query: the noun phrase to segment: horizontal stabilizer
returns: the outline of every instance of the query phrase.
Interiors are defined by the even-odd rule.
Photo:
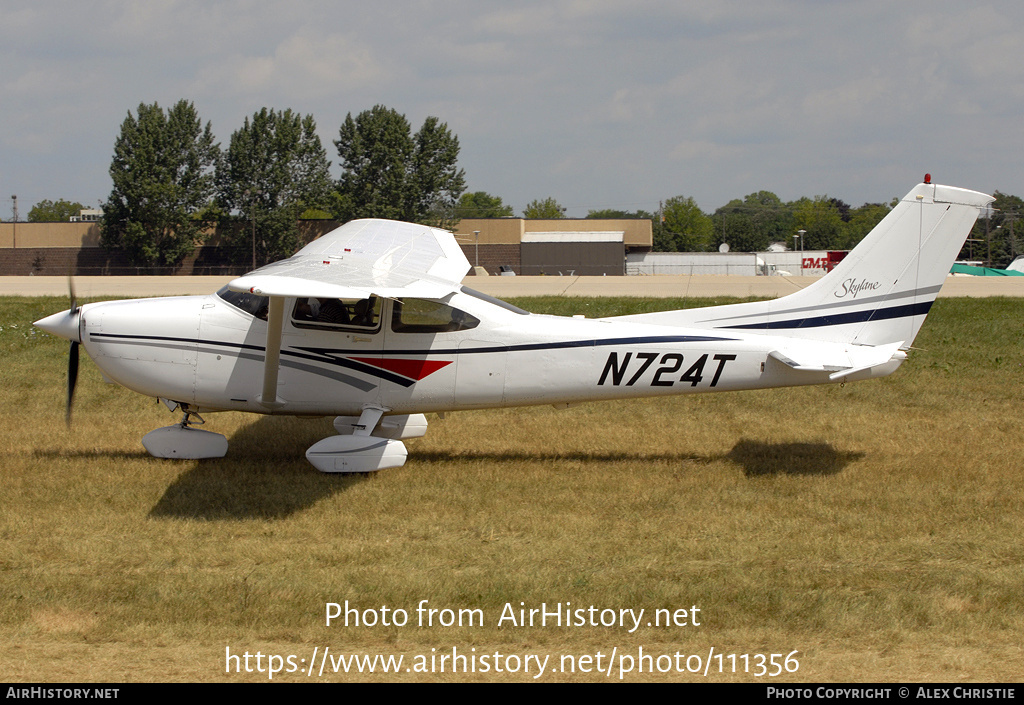
[[[829,373],[830,381],[839,381],[856,373],[906,358],[906,354],[899,350],[902,342],[876,346],[831,346],[810,350],[795,346],[790,348],[773,350],[768,356],[797,371],[819,373]]]

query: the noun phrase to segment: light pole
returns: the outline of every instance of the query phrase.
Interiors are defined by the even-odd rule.
[[[794,251],[796,248],[796,240],[799,236],[800,248],[800,270],[801,276],[803,276],[804,262],[804,237],[806,230],[800,228],[794,236]]]
[[[480,231],[475,229],[474,233],[475,239],[475,261],[474,266],[479,266],[479,237]]]
[[[12,232],[13,248],[17,248],[16,239],[16,225],[18,218],[17,195],[12,195],[11,197],[13,201],[13,219]]]

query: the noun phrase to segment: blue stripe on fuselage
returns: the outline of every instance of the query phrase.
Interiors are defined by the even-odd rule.
[[[803,318],[747,324],[723,326],[728,329],[764,329],[769,330],[811,328],[860,323],[870,321],[886,320],[927,314],[933,302],[929,301],[914,304],[862,311],[828,315],[810,318]]]

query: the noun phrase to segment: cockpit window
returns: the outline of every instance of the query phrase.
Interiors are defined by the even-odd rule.
[[[393,332],[404,333],[440,333],[473,329],[481,322],[470,314],[437,301],[408,298],[394,301],[391,328]]]
[[[382,299],[374,296],[363,299],[297,298],[292,315],[292,324],[299,328],[332,329],[355,329],[365,331],[377,331],[380,326]]]
[[[269,297],[261,296],[255,294],[232,291],[226,286],[217,291],[217,295],[228,303],[246,313],[263,320],[267,320],[269,308]]]

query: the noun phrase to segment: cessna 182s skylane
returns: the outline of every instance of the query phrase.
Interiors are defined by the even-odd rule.
[[[777,300],[598,319],[570,318],[531,314],[461,285],[470,265],[451,233],[421,225],[381,220],[353,220],[315,241],[291,257],[237,278],[212,295],[90,303],[38,320],[37,327],[72,341],[68,403],[76,375],[78,344],[83,345],[106,378],[185,412],[181,423],[147,433],[142,443],[156,457],[199,458],[224,456],[228,443],[223,435],[194,428],[206,411],[235,410],[267,414],[334,416],[338,433],[311,446],[305,456],[324,472],[368,472],[404,464],[407,454],[403,440],[425,434],[427,412],[544,404],[562,406],[594,400],[844,382],[886,376],[901,364],[978,214],[993,198],[978,192],[932,184],[926,176],[831,273],[801,291]]]

